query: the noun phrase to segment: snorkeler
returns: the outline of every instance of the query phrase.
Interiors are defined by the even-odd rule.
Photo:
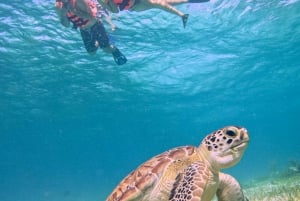
[[[104,52],[112,54],[115,61],[118,65],[124,65],[127,61],[126,57],[120,52],[118,48],[111,44],[108,37],[105,29],[101,21],[97,19],[97,6],[93,0],[56,0],[56,11],[59,17],[61,24],[66,27],[70,27],[70,21],[75,29],[79,28],[82,38],[85,47],[88,53],[95,54],[99,46]]]
[[[208,0],[98,0],[99,3],[110,11],[114,13],[118,13],[120,11],[125,10],[142,11],[154,8],[158,8],[177,15],[181,17],[182,19],[183,25],[185,28],[188,18],[189,14],[185,14],[178,10],[174,7],[171,5],[174,5],[186,3],[201,3],[210,1]]]

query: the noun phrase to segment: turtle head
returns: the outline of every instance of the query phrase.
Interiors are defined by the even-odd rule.
[[[234,165],[239,162],[243,155],[248,145],[249,139],[248,131],[244,128],[235,126],[227,126],[212,133],[205,137],[200,146],[200,153],[204,154],[204,156],[209,162],[211,166],[215,169],[221,169],[230,167]]]

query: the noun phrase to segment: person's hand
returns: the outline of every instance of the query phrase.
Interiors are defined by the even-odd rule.
[[[62,9],[63,8],[63,4],[62,0],[56,0],[55,7],[58,9]]]
[[[96,5],[93,1],[89,1],[87,4],[89,8],[88,10],[92,17],[93,16],[95,18],[96,18],[98,10]]]
[[[114,31],[115,31],[117,27],[115,26],[117,25],[112,24],[111,26],[111,30]]]

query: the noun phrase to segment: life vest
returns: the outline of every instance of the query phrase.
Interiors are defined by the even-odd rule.
[[[75,14],[70,10],[68,10],[67,14],[66,12],[66,17],[73,23],[73,27],[76,28],[78,27],[81,28],[85,27],[89,22],[90,20],[83,18],[82,18]],[[87,3],[90,8],[91,14],[93,18],[94,16],[96,19],[97,13],[97,7],[94,1],[90,0]],[[69,0],[70,5],[71,3],[72,8],[76,8],[76,0]]]
[[[89,21],[88,19],[84,19],[79,17],[79,16],[75,14],[70,11],[69,10],[66,14],[67,18],[73,23],[73,27],[75,28],[79,28],[77,27],[81,28],[87,25]]]

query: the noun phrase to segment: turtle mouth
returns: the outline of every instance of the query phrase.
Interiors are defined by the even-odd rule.
[[[246,148],[248,145],[249,140],[244,140],[246,141],[243,141],[236,145],[232,147],[231,146],[231,150],[235,151],[235,152]]]

